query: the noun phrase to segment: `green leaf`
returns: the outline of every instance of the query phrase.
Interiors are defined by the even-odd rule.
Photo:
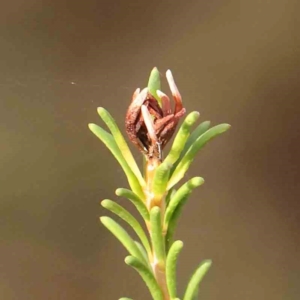
[[[155,172],[152,185],[152,189],[154,196],[155,199],[161,199],[166,192],[166,189],[169,177],[170,172],[172,165],[167,162],[163,162],[163,163],[159,165]]]
[[[127,297],[123,297],[118,300],[134,300],[132,299]]]
[[[194,130],[189,137],[186,143],[184,148],[183,153],[186,153],[187,151],[194,142],[205,132],[209,129],[211,122],[209,121],[205,121],[201,123],[194,129]]]
[[[160,208],[156,206],[151,209],[150,214],[151,234],[153,250],[155,256],[159,264],[163,264],[165,259],[165,250],[164,239],[162,231],[161,213]]]
[[[169,251],[170,247],[173,242],[173,237],[177,226],[178,220],[181,214],[183,206],[178,206],[174,213],[173,214],[171,219],[169,222],[165,239],[166,250]]]
[[[141,174],[141,173],[133,156],[125,140],[125,139],[117,125],[114,119],[107,110],[101,107],[100,106],[97,110],[99,115],[101,118],[105,123],[110,130],[123,156],[127,162],[133,172],[139,181],[141,186],[145,186],[145,181]]]
[[[198,296],[199,288],[197,289],[196,290],[192,299],[193,300],[198,300]]]
[[[167,211],[170,205],[171,206],[176,207],[175,210],[172,208],[169,209],[169,212],[166,211],[164,224],[164,228],[167,228],[166,239],[166,249],[169,249],[173,241],[173,237],[177,226],[178,220],[180,216],[184,206],[192,190],[203,183],[203,178],[199,177],[195,177],[191,179],[180,188],[171,199],[168,206]],[[173,202],[173,204],[170,203]]]
[[[176,192],[176,189],[175,188],[171,188],[168,192],[165,199],[166,207],[168,206],[170,201],[174,196]]]
[[[146,262],[147,260],[148,264],[149,269],[151,269],[151,266],[149,260],[148,255],[145,249],[142,244],[137,241],[134,241],[137,246],[142,254],[143,254],[143,256]]]
[[[140,239],[144,246],[148,254],[151,252],[151,248],[147,237],[143,229],[139,223],[128,211],[118,204],[108,199],[106,199],[101,202],[102,206],[107,209],[119,216],[122,219],[130,225]]]
[[[169,153],[165,159],[164,162],[166,162],[173,165],[179,158],[181,153],[182,152],[190,134],[191,128],[200,116],[199,112],[195,111],[189,114],[185,119],[180,128],[174,140],[173,144]]]
[[[161,89],[160,76],[160,74],[157,68],[155,66],[151,71],[148,83],[148,89],[151,95],[153,95],[160,105],[161,107],[161,100],[158,96],[156,91]]]
[[[178,240],[173,243],[168,253],[166,261],[166,278],[168,290],[171,298],[176,298],[177,293],[176,286],[176,269],[178,256],[183,247],[183,242]]]
[[[161,290],[153,274],[140,260],[135,257],[131,256],[127,256],[125,259],[125,263],[130,266],[134,268],[140,275],[146,284],[154,300],[163,300],[163,295]]]
[[[172,175],[178,164],[184,156],[190,147],[197,139],[199,137],[205,132],[207,131],[210,126],[210,121],[205,121],[201,123],[196,127],[188,138],[181,153],[179,158],[174,164],[171,171],[171,175]]]
[[[137,178],[124,158],[112,135],[107,132],[99,126],[95,124],[89,124],[89,129],[104,143],[114,156],[120,164],[126,175],[130,186],[133,191],[143,200],[144,200],[145,196],[143,192],[142,188]]]
[[[193,300],[196,293],[197,293],[199,285],[203,278],[205,274],[206,274],[210,267],[212,262],[209,260],[205,260],[207,261],[202,262],[196,270],[192,276],[187,286],[185,294],[183,300]]]
[[[131,201],[137,209],[145,221],[149,221],[150,217],[148,210],[145,204],[135,193],[130,190],[124,188],[120,188],[116,190],[116,195],[119,196],[124,197]]]
[[[173,214],[176,209],[178,205],[181,205],[181,203],[185,203],[187,199],[193,190],[194,189],[204,183],[204,179],[200,177],[194,177],[181,186],[175,194],[171,199],[166,210],[164,221],[164,224],[167,228]]]
[[[108,217],[104,216],[105,217],[100,217],[100,220],[105,227],[118,239],[131,255],[138,258],[145,263],[144,258],[142,254],[132,239],[126,231],[116,222],[112,219]]]
[[[168,184],[168,189],[172,188],[179,181],[183,178],[190,165],[198,152],[206,143],[218,135],[226,131],[230,128],[230,124],[221,124],[216,126],[215,126],[203,133],[190,147],[182,159],[178,164],[171,177]]]

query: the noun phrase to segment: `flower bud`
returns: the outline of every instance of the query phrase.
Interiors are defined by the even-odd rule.
[[[149,160],[154,159],[162,160],[162,150],[175,132],[178,122],[185,112],[185,109],[183,108],[181,96],[174,81],[171,71],[167,70],[166,76],[174,99],[175,105],[174,112],[172,112],[169,96],[158,90],[157,95],[161,100],[161,106],[153,95],[149,92],[148,88],[144,88],[141,92],[138,88],[134,93],[132,101],[127,111],[125,121],[126,131],[129,138],[146,157]]]

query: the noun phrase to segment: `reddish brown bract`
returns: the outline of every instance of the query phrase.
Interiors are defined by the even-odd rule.
[[[156,99],[149,93],[147,87],[141,91],[138,89],[134,92],[132,101],[127,111],[125,121],[126,131],[130,139],[138,148],[141,152],[145,154],[148,160],[153,158],[162,159],[162,150],[174,133],[180,117],[186,112],[182,105],[181,97],[173,78],[171,71],[167,70],[166,76],[175,102],[175,108],[173,114],[171,111],[171,106],[169,97],[160,91],[157,91],[158,96],[161,98],[162,108]]]

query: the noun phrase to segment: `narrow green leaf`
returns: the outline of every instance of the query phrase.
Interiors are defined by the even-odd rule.
[[[103,216],[105,217],[100,217],[100,220],[105,227],[118,239],[131,255],[138,258],[142,261],[144,262],[144,258],[142,254],[132,239],[129,235],[119,224],[109,217]]]
[[[161,89],[160,76],[160,74],[157,68],[155,68],[157,67],[153,68],[150,74],[149,80],[148,83],[148,89],[151,95],[153,95],[158,102],[160,102],[159,103],[161,107],[161,100],[158,96],[156,91]]]
[[[166,249],[168,250],[170,247],[173,241],[173,237],[176,229],[179,218],[182,212],[184,206],[189,197],[190,194],[193,189],[203,183],[203,178],[199,177],[195,177],[191,179],[180,188],[175,194],[170,201],[169,205],[170,207],[172,199],[174,202],[172,205],[176,206],[175,210],[173,212],[169,212],[170,217],[167,217],[169,219],[167,223],[166,219],[166,214],[165,217],[164,228],[168,227],[167,228],[166,238]],[[178,195],[178,199],[181,199],[180,201],[174,200],[176,194]],[[190,192],[186,193],[185,194],[186,188],[190,188]],[[181,195],[185,195],[182,199]],[[182,189],[181,191],[179,190]],[[177,201],[177,205],[176,204]]]
[[[181,186],[175,194],[171,199],[166,210],[164,221],[164,224],[167,228],[173,214],[177,207],[182,202],[186,202],[187,199],[193,190],[194,189],[204,183],[204,179],[200,177],[194,177]]]
[[[137,178],[133,172],[123,156],[112,135],[107,132],[99,126],[95,124],[89,124],[89,128],[107,147],[109,149],[120,164],[126,175],[130,186],[133,191],[143,200],[144,200],[145,196],[143,192],[142,188]]]
[[[169,181],[168,185],[168,189],[169,189],[175,185],[179,181],[183,178],[190,165],[198,152],[207,142],[215,137],[220,134],[226,131],[230,128],[230,124],[221,124],[216,126],[215,126],[203,133],[190,147],[182,159],[177,166]]]
[[[108,199],[106,199],[101,202],[102,206],[107,209],[119,216],[122,219],[130,225],[140,239],[144,246],[148,254],[151,252],[151,248],[147,237],[143,229],[137,220],[124,208],[115,202]]]
[[[173,144],[169,153],[165,159],[164,162],[166,162],[173,165],[178,159],[180,156],[181,152],[182,152],[190,134],[191,128],[200,116],[199,112],[195,111],[189,114],[185,119],[180,128],[174,140]]]
[[[167,162],[163,162],[163,163],[159,165],[155,172],[152,185],[152,189],[155,198],[159,199],[166,193],[166,189],[169,177],[170,172],[172,165]]]
[[[172,175],[178,164],[184,156],[190,147],[197,139],[199,137],[206,131],[207,131],[210,126],[210,121],[205,121],[201,123],[196,127],[188,138],[181,153],[179,158],[174,164],[171,171],[171,175]]]
[[[179,205],[175,211],[174,212],[171,219],[170,220],[168,225],[167,232],[165,238],[166,251],[168,252],[173,242],[173,239],[174,235],[177,225],[178,221],[182,211],[183,205]]]
[[[151,268],[151,266],[149,260],[148,255],[145,249],[142,244],[137,241],[134,241],[137,246],[142,254],[143,254],[143,256],[146,262],[147,260],[149,268],[150,270]]]
[[[133,156],[126,142],[124,137],[121,132],[113,117],[112,117],[108,111],[101,107],[100,106],[97,110],[101,118],[105,123],[110,130],[123,156],[127,162],[133,172],[139,181],[141,186],[145,186],[145,181],[141,174],[141,173]]]
[[[209,121],[205,121],[201,123],[193,130],[193,131],[189,137],[186,143],[184,148],[183,153],[186,153],[187,151],[194,142],[205,132],[209,129],[211,122]]]
[[[210,267],[212,262],[209,260],[205,260],[207,261],[202,262],[196,270],[192,276],[187,286],[185,294],[183,300],[193,300],[194,298],[194,296],[197,292],[199,285],[203,278],[205,274],[206,274]]]
[[[150,217],[148,210],[145,204],[135,193],[130,190],[124,188],[120,188],[116,190],[116,195],[119,196],[124,197],[131,201],[133,204],[137,209],[145,221],[149,221]]]
[[[158,284],[157,283],[155,278],[153,274],[140,260],[135,257],[131,256],[127,256],[125,259],[125,263],[130,266],[134,268],[140,275],[146,284],[154,300],[163,300],[163,295],[161,290]]]
[[[194,294],[192,300],[198,300],[198,293],[199,295],[198,291],[199,293],[199,289],[200,288],[196,289]]]
[[[127,297],[123,297],[118,300],[134,300],[132,299]]]
[[[177,293],[176,285],[177,281],[176,278],[176,272],[177,262],[178,256],[183,247],[183,242],[178,240],[173,243],[168,253],[166,261],[166,277],[167,285],[170,296],[172,299],[176,297]]]
[[[162,231],[161,213],[160,208],[156,206],[151,209],[150,214],[151,234],[153,250],[155,256],[158,261],[158,263],[163,263],[165,259],[165,250],[164,239]]]
[[[171,188],[168,192],[165,199],[166,207],[168,206],[170,201],[174,196],[176,192],[176,189],[175,188]]]

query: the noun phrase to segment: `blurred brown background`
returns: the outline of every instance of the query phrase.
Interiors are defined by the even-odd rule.
[[[232,130],[208,145],[197,158],[188,176],[202,175],[207,182],[194,193],[185,209],[177,234],[185,243],[179,266],[179,289],[183,290],[190,274],[202,259],[211,258],[215,264],[201,285],[201,299],[262,300],[299,299],[300,292],[299,175],[299,115],[300,111],[299,56],[299,5],[297,0],[269,0],[157,1],[144,2],[88,0],[84,1],[19,0],[2,3],[0,14],[0,107],[1,124],[0,273],[0,298],[4,300],[115,299],[126,295],[140,300],[150,299],[147,290],[136,273],[123,263],[126,252],[109,232],[99,224],[98,217],[105,213],[99,205],[100,198],[113,198],[116,187],[128,187],[124,175],[107,150],[87,129],[88,122],[102,124],[95,110],[99,106],[105,106],[123,127],[124,115],[134,89],[145,86],[152,66],[157,66],[163,75],[168,68],[172,69],[188,111],[200,110],[202,120],[211,120],[214,124],[224,122],[232,123]]]

